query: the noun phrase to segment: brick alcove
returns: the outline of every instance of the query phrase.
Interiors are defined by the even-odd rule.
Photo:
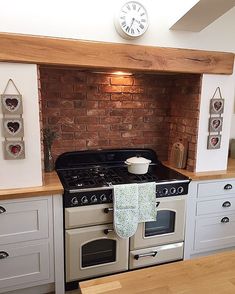
[[[180,140],[188,140],[188,150],[187,169],[191,171],[195,169],[196,150],[200,101],[201,79],[201,74],[138,74],[117,76],[108,73],[104,74],[83,70],[83,71],[72,68],[57,68],[41,66],[39,69],[43,126],[47,126],[57,131],[59,136],[53,145],[53,154],[55,158],[62,153],[68,151],[103,148],[117,148],[130,147],[153,148],[157,153],[160,160],[167,160],[173,143]]]

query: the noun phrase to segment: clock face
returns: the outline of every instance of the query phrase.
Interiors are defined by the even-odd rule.
[[[134,38],[142,36],[144,34],[148,27],[148,17],[147,12],[143,5],[138,2],[134,1],[129,1],[122,6],[120,11],[118,15],[117,24],[116,26],[119,33],[124,37]]]

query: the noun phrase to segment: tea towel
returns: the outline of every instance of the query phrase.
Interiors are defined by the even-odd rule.
[[[114,228],[117,235],[122,238],[126,238],[130,237],[135,234],[138,224],[138,214],[139,216],[138,207],[138,184],[123,184],[121,185],[114,185],[113,206],[114,204]]]
[[[146,183],[142,183],[138,184],[138,201],[139,213],[138,222],[142,222],[155,221],[157,216],[156,201],[156,183],[154,182],[150,182]]]

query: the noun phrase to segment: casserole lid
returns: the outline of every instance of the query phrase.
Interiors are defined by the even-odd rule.
[[[128,158],[126,161],[127,163],[132,164],[147,164],[151,163],[151,160],[147,159],[143,157],[140,157],[136,156],[134,157]]]

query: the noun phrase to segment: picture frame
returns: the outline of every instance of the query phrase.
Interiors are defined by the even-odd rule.
[[[220,99],[213,99],[213,97],[210,101],[210,114],[222,114],[224,110],[224,99],[218,98]]]
[[[24,141],[7,141],[3,142],[4,159],[9,160],[24,159],[25,157],[25,146]]]
[[[220,132],[222,131],[223,121],[223,117],[211,117],[209,118],[209,122],[208,131],[211,132]]]
[[[24,130],[23,119],[21,118],[3,118],[2,122],[3,130],[3,135],[5,138],[22,137],[24,136]]]
[[[221,135],[210,135],[208,136],[207,149],[219,149],[221,145]]]
[[[8,114],[13,114],[22,115],[23,113],[22,99],[22,95],[18,94],[2,94],[1,97],[2,111],[3,115]]]

